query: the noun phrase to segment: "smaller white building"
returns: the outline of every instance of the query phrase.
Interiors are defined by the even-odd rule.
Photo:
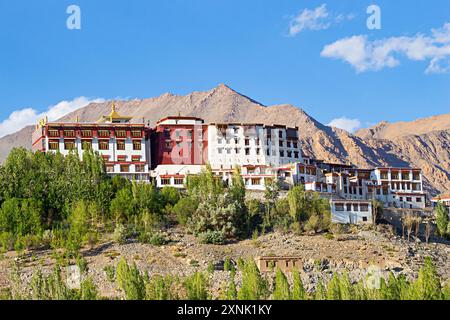
[[[333,223],[348,224],[372,224],[372,205],[370,201],[341,199],[337,200],[332,198],[330,201],[332,220]]]

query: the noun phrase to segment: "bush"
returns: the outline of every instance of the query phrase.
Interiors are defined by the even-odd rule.
[[[220,245],[225,244],[225,237],[223,232],[221,231],[211,231],[207,231],[199,234],[198,237],[200,243],[205,244],[211,244]]]
[[[0,244],[2,251],[9,251],[14,249],[14,237],[12,233],[8,232],[3,232],[1,233],[0,234]]]
[[[84,273],[88,271],[88,263],[86,259],[80,255],[76,257],[76,264],[78,267],[81,273]]]
[[[197,272],[195,274],[185,279],[183,285],[186,290],[187,294],[187,300],[208,300],[208,283],[207,279],[203,273]]]
[[[116,273],[114,266],[110,265],[106,266],[105,265],[104,269],[103,269],[109,282],[114,282],[115,280],[115,271]]]
[[[114,230],[113,238],[115,242],[119,243],[120,244],[124,244],[126,241],[128,236],[128,232],[126,228],[123,224],[118,224]]]
[[[305,230],[308,231],[312,231],[316,232],[319,230],[320,226],[319,216],[314,215],[310,217],[305,226]]]
[[[183,198],[178,201],[174,206],[172,210],[175,215],[177,220],[179,224],[184,226],[186,224],[197,208],[198,204],[189,197],[185,198]]]
[[[139,241],[142,243],[150,244],[156,246],[160,246],[164,245],[168,243],[168,241],[162,232],[146,232],[139,235]]]

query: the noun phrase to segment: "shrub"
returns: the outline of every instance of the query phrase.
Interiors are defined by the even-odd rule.
[[[115,274],[116,272],[114,266],[110,265],[106,266],[105,265],[104,269],[103,269],[109,282],[114,282],[115,280]]]
[[[312,215],[308,220],[306,224],[305,225],[305,230],[308,231],[312,231],[316,232],[318,231],[320,227],[320,223],[319,218],[317,215]]]
[[[80,299],[83,300],[90,300],[88,301],[97,300],[98,298],[98,292],[97,288],[90,277],[81,283],[81,294]]]
[[[188,300],[208,300],[208,282],[206,276],[200,272],[196,272],[195,274],[185,279],[183,284],[186,291]]]
[[[197,208],[198,204],[194,200],[189,197],[185,197],[185,198],[180,199],[174,206],[172,210],[175,215],[177,220],[179,224],[184,226],[186,224]]]
[[[128,232],[126,228],[123,224],[119,224],[115,226],[113,237],[114,241],[120,244],[124,244],[126,241],[128,236]]]
[[[164,245],[168,243],[168,241],[163,233],[159,232],[142,232],[141,234],[140,232],[138,239],[141,243],[150,244],[155,246],[159,246]]]
[[[198,237],[200,243],[205,244],[210,244],[221,245],[225,243],[225,237],[223,232],[221,231],[211,231],[207,231],[199,234]]]
[[[0,244],[2,251],[9,251],[14,249],[14,237],[12,233],[8,232],[1,232],[0,235]]]

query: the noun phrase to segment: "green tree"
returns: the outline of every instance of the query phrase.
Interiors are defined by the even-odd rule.
[[[87,278],[81,283],[80,294],[80,299],[83,300],[90,300],[88,301],[97,300],[98,298],[98,292],[97,288],[91,278]]]
[[[129,266],[127,262],[122,258],[119,262],[117,268],[117,273],[116,280],[118,285],[120,289],[124,292],[126,300],[143,300],[146,295],[146,291],[144,279],[144,275],[142,275],[136,265]]]
[[[135,205],[132,193],[127,187],[123,189],[119,190],[115,198],[111,201],[110,210],[112,214],[113,214],[117,221],[126,221],[134,215],[135,211]]]
[[[254,261],[250,259],[244,262],[243,270],[241,270],[242,274],[242,285],[238,293],[238,300],[262,300],[267,298],[268,292],[268,284],[266,280],[262,277],[259,270]]]
[[[346,272],[340,277],[339,282],[339,288],[340,296],[341,300],[353,300],[354,294],[353,288],[349,276],[347,272]]]
[[[430,257],[426,257],[425,260],[424,267],[423,265],[419,271],[419,274],[417,279],[412,286],[411,298],[417,300],[438,300],[442,299],[442,290],[439,276],[435,267]]]
[[[449,223],[449,218],[448,213],[446,209],[443,205],[442,202],[438,202],[436,206],[435,211],[437,229],[439,233],[442,237],[446,236],[447,232],[447,228]]]
[[[293,300],[306,300],[307,298],[307,294],[305,289],[301,278],[300,273],[298,270],[294,270],[292,274],[293,276],[293,285],[292,296]]]
[[[276,300],[290,300],[291,298],[291,294],[289,284],[287,279],[285,275],[281,270],[281,269],[277,268],[276,273],[275,282],[275,286],[273,294],[273,299]]]
[[[340,281],[339,277],[337,273],[334,273],[333,277],[332,278],[329,282],[327,288],[327,292],[326,294],[327,300],[341,300]]]
[[[184,226],[193,215],[197,209],[198,205],[198,203],[191,197],[184,197],[179,200],[175,205],[172,210],[176,216],[178,223]]]
[[[186,278],[184,282],[184,288],[186,289],[187,295],[188,300],[208,300],[208,282],[206,277],[202,272],[197,272],[191,276]]]

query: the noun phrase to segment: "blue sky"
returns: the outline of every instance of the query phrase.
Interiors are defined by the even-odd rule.
[[[303,108],[312,116],[324,123],[343,117],[360,121],[353,126],[365,126],[384,120],[393,121],[408,120],[450,112],[450,23],[450,0],[416,1],[397,0],[393,1],[337,0],[308,1],[216,0],[115,1],[97,0],[38,0],[1,0],[0,8],[0,137],[48,112],[55,117],[97,98],[143,98],[157,96],[166,92],[181,94],[211,89],[222,82],[266,105],[290,103]],[[70,30],[66,28],[67,8],[71,3],[81,7],[81,30]],[[368,30],[366,8],[373,3],[381,8],[381,30]]]

